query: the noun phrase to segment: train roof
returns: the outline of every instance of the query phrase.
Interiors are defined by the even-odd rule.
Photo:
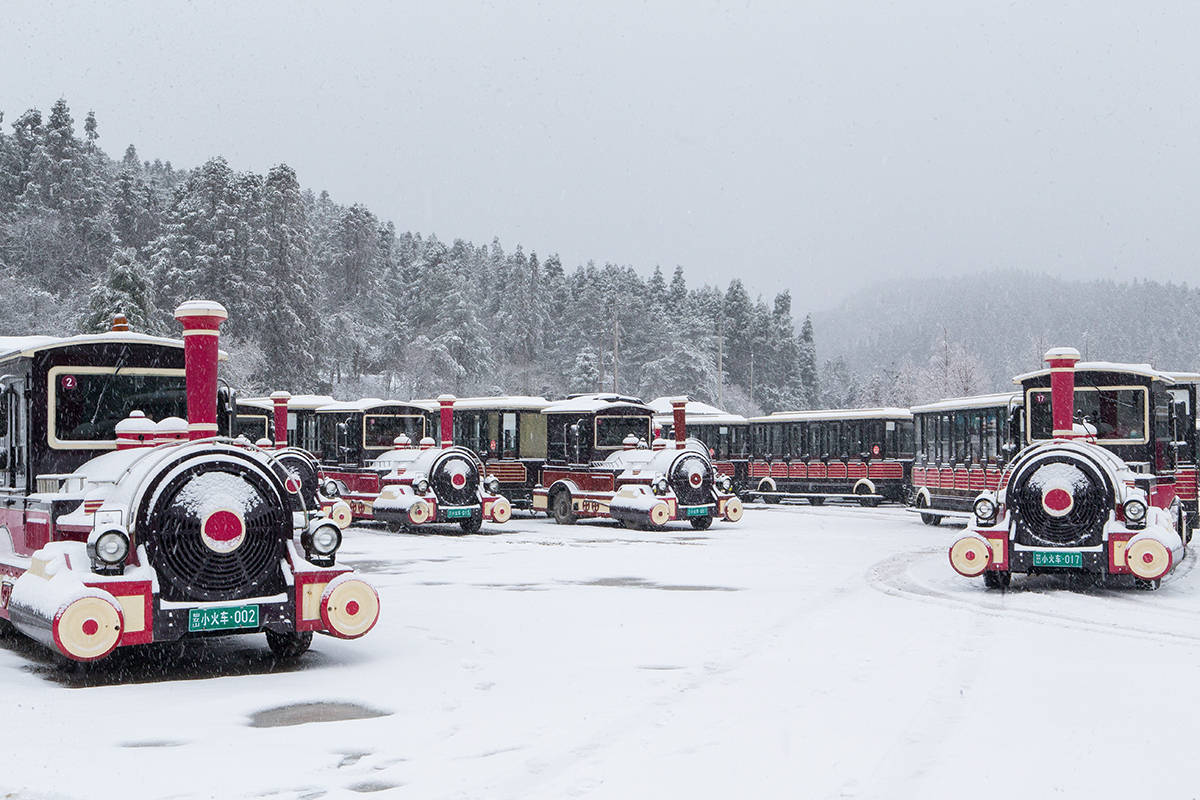
[[[571,397],[567,399],[550,403],[541,412],[545,414],[564,413],[593,413],[604,410],[618,408],[624,408],[652,413],[653,409],[636,398],[612,394],[586,394]]]
[[[776,412],[770,415],[748,418],[749,423],[776,422],[798,422],[879,419],[910,420],[912,415],[909,409],[890,407],[871,408],[839,409],[786,412]]]
[[[437,404],[429,401],[409,401],[385,400],[378,398],[362,398],[357,400],[345,401],[335,401],[319,406],[315,409],[317,413],[330,413],[339,412],[362,413],[378,408],[388,406],[403,406],[417,408],[426,411],[431,411],[437,409]]]
[[[1020,401],[1021,395],[1017,392],[1005,392],[943,399],[932,403],[911,407],[912,413],[920,413],[964,409],[975,409],[1002,406],[1006,406],[1013,401]]]
[[[263,398],[239,398],[236,399],[236,406],[243,406],[248,409],[252,409],[273,412],[274,408],[273,404],[269,399]]]
[[[289,411],[304,410],[313,410],[317,408],[334,402],[333,396],[323,395],[300,394],[291,396],[288,401],[288,407]],[[238,398],[238,402],[253,403],[265,402],[267,406],[273,409],[273,403],[269,397],[247,397],[245,398]]]
[[[500,410],[539,411],[552,404],[546,398],[539,396],[483,396],[477,397],[455,398],[454,410]],[[413,404],[431,404],[435,408],[439,406],[436,400],[417,400]]]
[[[697,401],[688,401],[685,407],[686,421],[691,424],[739,425],[748,423],[744,416],[730,413],[711,405]],[[655,422],[672,422],[673,416],[672,397],[661,397],[647,403],[655,412]]]
[[[0,360],[18,357],[30,357],[39,352],[60,348],[84,345],[117,344],[142,344],[183,348],[183,340],[127,331],[107,331],[64,337],[47,336],[41,335],[0,337]],[[228,360],[228,353],[220,351],[220,360]]]
[[[1076,363],[1074,368],[1076,372],[1106,372],[1134,374],[1143,377],[1168,383],[1181,383],[1200,382],[1200,375],[1193,373],[1160,371],[1145,363],[1131,363],[1092,361],[1081,361]],[[1021,383],[1030,379],[1049,375],[1051,370],[1047,367],[1013,377],[1013,383]]]

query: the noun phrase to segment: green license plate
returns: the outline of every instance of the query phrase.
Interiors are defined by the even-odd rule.
[[[259,605],[246,605],[245,606],[212,608],[190,609],[188,620],[188,632],[249,628],[257,628],[259,624]]]
[[[447,509],[446,514],[447,519],[470,518],[472,513],[472,510],[468,508],[450,508],[452,509]]]
[[[1033,567],[1055,567],[1081,569],[1083,565],[1082,553],[1076,552],[1040,551],[1034,550],[1033,555]]]
[[[707,516],[709,515],[709,511],[708,507],[700,506],[702,507],[692,507],[686,509],[686,517]]]

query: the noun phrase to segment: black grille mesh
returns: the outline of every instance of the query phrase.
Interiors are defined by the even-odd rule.
[[[285,472],[279,476],[281,481],[286,481],[287,473],[294,473],[301,478],[301,490],[299,495],[288,493],[287,498],[290,511],[312,511],[320,508],[318,496],[320,481],[316,463],[308,454],[298,450],[285,450],[275,455],[275,459]]]
[[[290,536],[288,513],[278,501],[276,492],[261,472],[235,460],[201,462],[178,473],[162,488],[152,508],[143,508],[137,529],[146,545],[149,558],[159,575],[161,598],[173,601],[219,601],[275,594],[285,590],[279,562],[283,556],[283,541]],[[192,499],[214,478],[239,489],[244,504],[240,510],[245,524],[245,539],[238,548],[228,553],[216,553],[204,543],[201,536],[202,511]]]
[[[431,485],[440,504],[461,506],[479,503],[478,495],[480,478],[479,470],[473,458],[465,453],[452,453],[444,455],[435,462],[430,479]],[[466,481],[462,488],[457,488],[453,485],[450,471],[452,469],[465,468]]]
[[[699,505],[712,503],[713,472],[710,465],[705,458],[699,455],[685,455],[677,460],[673,466],[669,480],[680,505]],[[696,468],[701,469],[702,481],[699,487],[692,486],[689,480],[689,473]]]
[[[1103,526],[1113,505],[1112,490],[1095,465],[1083,458],[1069,453],[1043,458],[1016,473],[1007,490],[1007,501],[1017,522],[1017,542],[1032,546],[1094,546],[1102,541]],[[1047,513],[1042,502],[1042,490],[1038,485],[1037,477],[1039,472],[1055,464],[1066,464],[1077,469],[1083,477],[1082,484],[1072,487],[1074,503],[1070,511],[1064,516],[1056,517]]]

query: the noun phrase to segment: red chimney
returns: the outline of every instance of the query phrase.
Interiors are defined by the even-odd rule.
[[[1051,392],[1053,431],[1052,435],[1057,438],[1074,438],[1074,377],[1075,365],[1080,359],[1080,352],[1072,347],[1051,348],[1044,356],[1044,360],[1050,365],[1051,379]]]
[[[221,304],[213,301],[190,300],[181,304],[175,311],[175,318],[183,324],[189,439],[209,438],[217,434],[216,409],[219,346],[219,327],[227,318],[227,311]]]
[[[453,408],[456,398],[454,395],[444,394],[437,398],[440,408],[441,447],[446,448],[451,447],[453,443]]]
[[[284,390],[269,395],[273,405],[274,437],[276,449],[282,449],[288,446],[287,434],[288,402],[292,396]]]
[[[130,331],[130,326],[126,315],[122,313],[118,313],[114,315],[111,326],[111,331],[116,332],[126,332]]]
[[[673,419],[674,437],[678,447],[682,448],[687,439],[686,420],[686,405],[688,401],[686,396],[672,398],[671,402],[673,411]]]

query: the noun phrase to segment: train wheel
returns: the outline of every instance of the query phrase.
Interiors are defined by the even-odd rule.
[[[566,525],[572,525],[578,520],[572,508],[572,502],[570,493],[566,488],[556,493],[552,505],[552,514],[557,524]]]
[[[703,517],[695,517],[690,519],[690,523],[693,528],[697,530],[708,530],[711,526],[714,519],[710,516]]]
[[[281,633],[269,629],[265,631],[268,647],[277,658],[288,659],[299,657],[309,649],[313,636],[312,631],[300,632],[291,632]]]
[[[926,513],[923,510],[920,514],[922,523],[929,526],[937,526],[941,523],[942,516]],[[923,496],[918,503],[918,508],[923,509],[929,508],[928,502]]]
[[[988,571],[984,573],[984,579],[985,587],[989,589],[1007,590],[1011,582],[1011,572]]]
[[[463,532],[467,534],[474,534],[480,531],[482,523],[482,517],[478,518],[473,518],[462,520],[459,524]]]
[[[813,506],[820,506],[824,505],[826,498],[822,497],[817,497],[809,497],[808,500],[809,504]]]
[[[859,497],[858,501],[862,507],[877,507],[881,502],[879,498],[869,497]],[[867,486],[860,486],[855,491],[855,495],[863,495],[871,493]]]

